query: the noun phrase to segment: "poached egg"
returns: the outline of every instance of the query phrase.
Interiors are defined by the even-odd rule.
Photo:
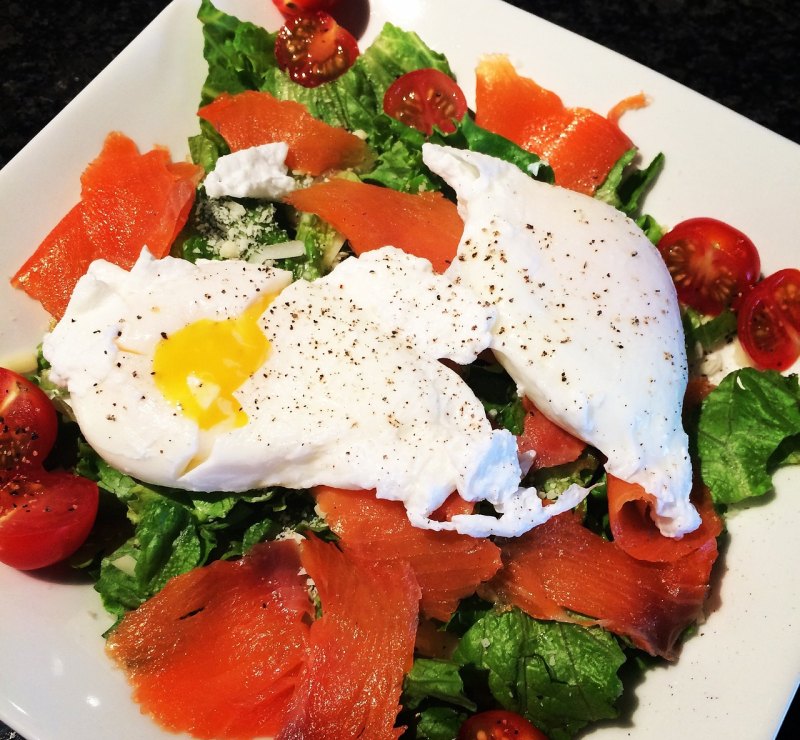
[[[520,488],[522,471],[513,434],[492,428],[481,404],[458,375],[439,360],[468,364],[491,343],[496,311],[468,288],[432,271],[429,261],[386,247],[340,263],[330,274],[313,282],[291,281],[289,273],[236,260],[188,262],[168,257],[157,261],[145,250],[130,272],[97,260],[79,282],[63,318],[44,340],[43,354],[51,365],[51,380],[67,388],[73,412],[89,444],[115,468],[150,483],[196,491],[243,491],[271,486],[306,488],[321,484],[348,489],[375,489],[378,497],[402,501],[413,525],[455,530],[475,536],[516,535],[579,502],[586,492],[575,486],[554,505],[543,507],[534,489]],[[466,501],[489,501],[501,516],[461,515],[446,523],[429,517],[455,489]]]
[[[589,196],[533,180],[512,164],[478,153],[425,143],[423,150],[424,163],[457,191],[459,211],[465,224],[457,255],[446,274],[456,284],[469,287],[497,312],[489,347],[523,394],[554,422],[601,451],[608,459],[606,470],[618,478],[638,484],[655,497],[654,520],[662,534],[676,538],[697,528],[701,520],[689,500],[693,472],[680,413],[688,377],[683,331],[675,289],[670,276],[656,249],[634,222],[614,208]]]

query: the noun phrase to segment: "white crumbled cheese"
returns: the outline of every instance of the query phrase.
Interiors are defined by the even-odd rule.
[[[275,221],[275,205],[267,201],[249,209],[239,202],[230,198],[215,199],[205,198],[199,200],[197,206],[197,231],[212,251],[224,259],[241,259],[258,264],[264,264],[267,260],[285,257],[285,248],[281,247],[269,254],[262,253],[274,245],[285,244],[285,235]],[[304,249],[295,244],[290,250],[289,256],[303,255]]]
[[[233,197],[279,200],[295,189],[295,181],[287,172],[285,161],[288,150],[287,143],[278,142],[251,147],[223,156],[218,159],[214,170],[207,175],[204,183],[206,192],[210,198]]]

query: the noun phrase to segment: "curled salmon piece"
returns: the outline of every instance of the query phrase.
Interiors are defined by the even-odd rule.
[[[556,184],[586,194],[592,194],[605,179],[612,167],[633,144],[617,124],[621,109],[612,120],[586,108],[564,106],[558,95],[542,87],[532,80],[519,75],[507,57],[498,54],[482,57],[476,69],[476,123],[513,141],[526,150],[537,154],[548,162],[554,171]]]
[[[584,527],[574,513],[567,512],[549,520],[517,539],[504,541],[502,548],[504,566],[494,579],[479,589],[479,594],[485,598],[518,607],[534,618],[601,626],[632,641],[635,645],[649,653],[673,660],[677,657],[677,643],[683,631],[700,617],[709,586],[710,573],[717,556],[717,543],[713,538],[675,562],[655,563],[636,560],[615,545]]]
[[[311,115],[305,106],[298,102],[278,99],[265,91],[246,91],[232,95],[225,92],[197,112],[199,116],[210,123],[225,140],[232,152],[268,143],[285,142],[289,146],[285,165],[293,171],[314,176],[333,170],[342,170],[356,167],[364,163],[369,154],[367,145],[363,140],[342,128],[331,126]]]
[[[651,516],[651,511],[656,499],[637,484],[629,483],[609,475],[607,487],[610,527],[616,545],[636,559],[653,562],[674,562],[707,544],[719,536],[723,528],[723,521],[716,512],[709,492],[704,486],[696,484],[691,495],[691,500],[701,517],[701,525],[696,529],[679,538],[665,538],[658,530]]]
[[[315,491],[318,508],[323,512],[330,527],[340,538],[341,548],[359,558],[376,563],[409,562],[421,589],[421,612],[427,617],[447,621],[455,610],[460,600],[474,593],[478,585],[494,576],[501,566],[500,549],[488,539],[475,538],[452,531],[439,532],[418,528],[411,525],[401,502],[375,499],[374,492],[348,491],[319,486]],[[453,494],[432,517],[448,519],[455,514],[471,513],[473,506]]]
[[[429,192],[410,194],[371,184],[339,178],[334,178],[291,193],[285,199],[289,204],[302,211],[316,214],[347,238],[356,254],[391,245],[416,256],[428,259],[436,272],[443,272],[455,258],[459,241],[463,231],[463,223],[455,205],[439,193]]]

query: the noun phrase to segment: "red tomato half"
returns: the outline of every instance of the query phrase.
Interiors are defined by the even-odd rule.
[[[539,730],[527,720],[518,714],[504,710],[491,710],[474,715],[463,724],[459,732],[458,740],[547,740],[547,736]]]
[[[778,271],[754,286],[743,298],[738,314],[738,335],[745,350],[759,368],[783,371],[791,367],[800,355],[800,270],[791,268]]]
[[[695,218],[680,223],[662,237],[657,246],[673,278],[679,299],[683,303],[707,315],[717,315],[726,308],[736,306],[741,295],[757,280],[760,273],[760,259],[756,247],[746,235],[726,223],[710,218]]]
[[[314,11],[300,14],[289,18],[284,26],[278,32],[275,43],[275,53],[278,66],[289,74],[293,81],[305,87],[314,87],[338,77],[350,68],[359,54],[358,46],[355,39],[347,30],[340,26],[332,16],[322,11]]]
[[[290,18],[304,12],[320,10],[327,11],[334,7],[338,2],[338,0],[272,0],[273,3],[285,18]]]
[[[96,517],[99,497],[97,485],[92,481],[64,472],[49,472],[42,470],[19,473],[0,487],[0,562],[22,570],[29,570],[44,567],[60,561],[74,553],[87,537]]]
[[[452,133],[457,129],[453,121],[462,119],[467,110],[467,103],[463,92],[454,80],[446,74],[436,69],[426,68],[406,73],[395,80],[386,91],[383,102],[383,109],[386,114],[422,132],[428,136],[432,134],[435,127],[445,133]]]
[[[56,438],[57,430],[57,418],[52,404],[43,391],[25,378],[8,369],[0,368],[0,483],[9,471],[30,466],[40,466],[51,450]]]

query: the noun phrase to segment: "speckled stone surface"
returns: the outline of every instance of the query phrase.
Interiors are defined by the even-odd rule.
[[[800,13],[794,0],[525,0],[511,0],[511,3],[621,53],[713,99],[781,135],[800,143]],[[167,4],[164,0],[130,0],[116,4],[79,0],[69,2],[4,0],[0,17],[0,167],[12,157],[122,50]],[[23,738],[0,724],[0,740]],[[781,740],[799,736],[794,725],[780,733]],[[796,701],[790,716],[795,722],[799,712]]]

